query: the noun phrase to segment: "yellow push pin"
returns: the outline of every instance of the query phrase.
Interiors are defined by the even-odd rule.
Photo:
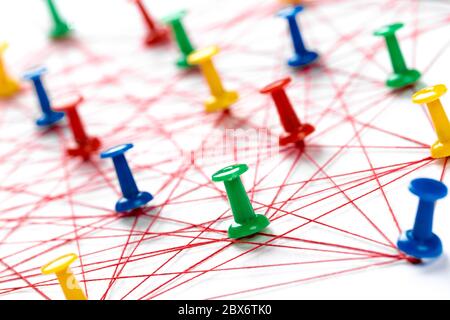
[[[5,50],[6,50],[8,46],[7,43],[3,42],[4,43],[0,43],[0,98],[5,98],[9,97],[13,95],[20,90],[20,86],[18,81],[12,78],[7,72],[4,63],[3,54]]]
[[[48,275],[49,274],[55,274],[59,282],[65,296],[67,300],[87,300],[87,298],[80,286],[73,273],[70,268],[70,265],[79,257],[75,254],[71,253],[60,257],[50,262],[42,267],[41,270],[42,274]]]
[[[226,91],[223,86],[221,80],[212,60],[212,56],[216,55],[219,51],[218,46],[212,46],[195,51],[188,56],[188,63],[192,65],[199,65],[210,89],[212,96],[205,101],[206,112],[213,112],[228,109],[229,106],[237,101],[239,97],[237,91]]]
[[[446,93],[447,89],[444,84],[437,85],[425,88],[415,93],[412,98],[412,101],[417,104],[426,104],[434,126],[438,139],[431,147],[431,156],[434,158],[442,158],[450,156],[450,123],[439,98]]]
[[[278,1],[284,4],[294,5],[298,5],[303,4],[301,3],[305,1],[299,0],[280,0]]]

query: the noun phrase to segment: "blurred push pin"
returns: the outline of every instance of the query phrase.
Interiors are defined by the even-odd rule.
[[[112,158],[116,172],[123,195],[123,197],[117,201],[115,208],[116,212],[126,212],[140,207],[151,201],[153,197],[149,192],[142,192],[138,190],[137,186],[124,154],[128,150],[132,148],[133,144],[123,144],[111,148],[101,153],[101,158]]]
[[[62,98],[58,99],[56,103],[57,107],[54,107],[56,111],[64,112],[66,115],[75,141],[78,147],[70,148],[66,152],[71,156],[79,156],[86,160],[90,158],[91,154],[98,150],[100,148],[101,144],[100,140],[96,137],[90,137],[87,135],[77,109],[78,106],[83,100],[82,96],[78,95],[69,95]]]
[[[386,82],[386,86],[393,88],[401,88],[412,84],[416,82],[421,76],[420,72],[416,70],[407,68],[405,61],[396,36],[396,31],[404,26],[402,23],[396,23],[381,28],[375,31],[373,35],[379,36],[383,36],[385,39],[394,72],[388,79]]]
[[[285,87],[291,82],[291,78],[288,77],[274,82],[260,90],[261,93],[271,95],[277,108],[280,120],[284,129],[288,133],[284,136],[280,137],[279,142],[281,146],[288,145],[286,144],[294,143],[300,146],[304,146],[304,138],[314,132],[315,128],[311,125],[306,123],[302,124],[298,118],[292,105],[285,91]]]
[[[170,26],[175,37],[178,46],[181,52],[182,56],[178,59],[176,64],[180,68],[184,69],[192,67],[187,61],[187,57],[195,50],[189,38],[182,22],[182,18],[186,15],[186,11],[182,10],[174,13],[170,15],[163,18],[163,21]]]
[[[215,182],[224,182],[225,188],[227,193],[231,208],[234,217],[235,223],[230,226],[228,230],[228,237],[235,239],[245,237],[257,233],[267,227],[271,223],[266,216],[255,213],[241,180],[239,176],[248,170],[248,166],[244,164],[236,164],[224,168],[213,174],[212,179]]]
[[[52,110],[50,102],[42,81],[41,76],[46,72],[46,68],[38,68],[27,72],[24,76],[24,78],[32,81],[36,92],[43,115],[35,122],[39,126],[50,126],[58,122],[64,117],[64,113],[60,112],[56,112]]]
[[[51,31],[50,32],[50,37],[55,39],[59,39],[64,38],[70,35],[71,31],[71,29],[67,22],[65,22],[63,18],[62,18],[55,5],[53,0],[46,0],[50,14],[51,17],[53,22],[53,27]]]
[[[419,197],[419,203],[413,229],[409,230],[402,234],[397,243],[399,249],[408,255],[417,258],[431,258],[438,257],[442,252],[442,243],[438,236],[432,233],[433,217],[436,201],[447,196],[447,187],[441,182],[433,179],[423,178],[411,180],[409,188],[411,192]]]
[[[189,55],[188,60],[189,63],[195,65],[199,65],[206,81],[210,89],[211,97],[205,102],[206,112],[213,112],[228,109],[229,106],[237,101],[239,97],[237,91],[226,91],[223,86],[221,80],[211,58],[219,52],[219,48],[216,46],[211,46],[204,49],[198,50]]]
[[[67,300],[87,300],[87,298],[70,268],[70,265],[78,258],[76,254],[71,253],[60,257],[43,266],[41,269],[42,274],[47,275],[51,274],[55,274],[59,282],[65,296]]]
[[[299,5],[305,2],[307,2],[307,0],[279,0],[280,3],[290,5]],[[310,1],[312,0],[308,0]]]
[[[298,5],[302,3],[302,0],[279,0],[280,3],[294,5]]]
[[[7,43],[3,42],[4,43],[0,43],[0,98],[7,98],[12,96],[20,90],[20,85],[18,81],[13,78],[7,73],[6,68],[4,62],[4,56],[3,58],[4,52],[8,47]]]
[[[319,54],[316,52],[308,50],[305,46],[296,18],[297,14],[305,9],[301,6],[295,6],[283,9],[278,12],[278,16],[286,18],[288,22],[293,44],[294,50],[294,56],[288,60],[288,65],[292,67],[303,67],[315,62],[319,58]]]
[[[426,104],[434,126],[438,139],[431,147],[431,156],[434,158],[442,158],[450,156],[450,123],[443,107],[440,101],[440,97],[446,93],[447,89],[445,85],[440,84],[435,86],[425,88],[415,93],[412,98],[412,101],[417,104]]]
[[[132,0],[137,6],[142,16],[147,27],[148,31],[147,37],[145,38],[145,42],[147,45],[151,45],[166,42],[169,40],[170,33],[168,28],[164,26],[159,25],[148,12],[141,0]]]

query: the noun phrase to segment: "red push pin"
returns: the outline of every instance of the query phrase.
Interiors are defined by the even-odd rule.
[[[284,87],[288,85],[291,81],[291,77],[289,77],[273,82],[259,91],[264,94],[270,93],[276,105],[280,120],[287,134],[279,138],[280,145],[283,146],[291,143],[295,143],[299,146],[304,146],[304,138],[316,130],[311,124],[302,124],[298,118],[290,101],[286,94]]]
[[[67,149],[68,155],[73,156],[81,156],[84,160],[88,160],[91,154],[99,149],[101,145],[101,143],[99,139],[95,137],[90,137],[87,135],[80,117],[78,113],[77,106],[83,101],[83,97],[77,94],[67,96],[57,99],[55,105],[54,109],[65,113],[68,119],[69,124],[75,141],[77,143],[77,147]]]
[[[132,0],[137,6],[144,20],[144,21],[148,28],[148,34],[146,38],[145,37],[145,42],[147,45],[151,45],[168,41],[169,40],[170,32],[168,28],[164,26],[158,24],[148,12],[144,6],[141,0]]]

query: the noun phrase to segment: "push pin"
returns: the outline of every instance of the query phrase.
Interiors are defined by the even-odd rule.
[[[396,23],[381,28],[375,31],[373,35],[379,36],[383,36],[385,39],[387,48],[390,56],[391,62],[394,72],[388,79],[386,82],[386,86],[393,88],[401,88],[415,83],[421,76],[420,72],[416,70],[407,68],[402,52],[400,48],[395,32],[404,26],[402,23]]]
[[[236,164],[224,168],[213,174],[212,179],[215,182],[224,182],[225,187],[233,215],[235,223],[231,225],[228,230],[228,236],[233,239],[245,237],[257,233],[267,227],[270,223],[267,217],[259,214],[255,214],[254,210],[251,204],[245,189],[240,178],[241,175],[248,170],[248,166],[244,164]]]
[[[285,92],[285,88],[291,81],[290,77],[273,82],[259,91],[264,94],[270,94],[276,106],[282,126],[287,133],[286,135],[279,138],[279,142],[281,146],[293,143],[297,144],[299,146],[304,146],[304,141],[305,137],[311,134],[316,129],[311,125],[306,123],[302,124],[298,118],[292,105]]]
[[[183,17],[186,15],[186,11],[182,10],[165,17],[163,20],[166,24],[170,25],[176,40],[178,46],[181,52],[182,56],[178,59],[176,63],[178,67],[184,69],[192,67],[187,61],[187,57],[195,50],[189,38],[182,22]]]
[[[279,0],[280,3],[290,5],[299,5],[306,1],[304,0]]]
[[[46,68],[37,68],[39,69],[32,70],[28,72],[24,75],[24,78],[32,81],[36,92],[43,115],[35,122],[39,126],[50,126],[58,122],[64,117],[64,113],[60,112],[56,112],[52,110],[50,102],[42,81],[41,76],[46,72]]]
[[[296,6],[283,9],[278,12],[278,16],[286,18],[288,22],[293,44],[294,50],[294,56],[288,60],[288,65],[292,67],[303,67],[315,62],[319,58],[319,54],[316,52],[308,50],[305,46],[296,18],[297,14],[305,9],[301,6]]]
[[[412,101],[417,104],[426,104],[434,126],[438,139],[431,147],[431,156],[434,158],[442,158],[450,156],[450,123],[439,98],[446,93],[447,89],[445,85],[440,84],[435,86],[425,88],[415,93],[412,98]]]
[[[41,269],[42,274],[47,275],[52,274],[56,274],[56,276],[67,300],[87,300],[87,298],[70,268],[70,265],[78,258],[76,254],[71,253],[60,257],[43,266]]]
[[[211,46],[204,49],[198,50],[189,55],[188,59],[188,63],[199,66],[210,89],[211,97],[205,102],[206,112],[213,112],[228,109],[229,106],[237,101],[239,97],[237,91],[226,91],[223,86],[221,80],[211,58],[219,52],[219,48],[216,46]]]
[[[167,27],[159,25],[148,12],[141,0],[132,0],[136,4],[142,16],[147,27],[148,31],[147,37],[145,39],[145,43],[150,46],[151,45],[165,42],[169,40],[169,34],[170,36],[169,30]]]
[[[432,233],[433,217],[436,201],[446,196],[448,191],[446,186],[441,182],[433,179],[423,178],[411,180],[409,188],[411,192],[419,197],[419,203],[413,229],[407,231],[401,235],[397,243],[399,249],[408,255],[417,258],[431,258],[438,257],[442,252],[442,243],[438,236]]]
[[[55,4],[53,0],[47,0],[46,3],[47,1],[48,8],[50,12],[50,15],[53,21],[53,27],[51,31],[50,32],[50,37],[55,39],[59,39],[67,37],[71,33],[71,29],[67,22],[64,21],[57,9]]]
[[[68,155],[73,156],[81,156],[84,160],[88,160],[93,152],[97,151],[100,148],[101,144],[100,140],[96,137],[90,137],[87,135],[77,109],[78,106],[83,100],[82,96],[78,95],[69,95],[57,101],[55,109],[57,111],[64,112],[66,115],[75,141],[78,147],[70,148],[67,151]]]
[[[146,204],[154,198],[149,192],[142,192],[138,190],[137,186],[124,154],[128,150],[132,148],[134,144],[123,144],[111,148],[101,153],[101,158],[112,158],[116,172],[123,195],[123,197],[117,201],[115,208],[116,212],[126,212],[140,207]]]
[[[3,55],[8,46],[7,43],[3,42],[4,43],[0,43],[0,98],[7,98],[12,96],[20,90],[20,86],[19,83],[8,74],[5,67]]]

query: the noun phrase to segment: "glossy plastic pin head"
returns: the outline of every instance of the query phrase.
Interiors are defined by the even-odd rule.
[[[67,300],[87,300],[87,298],[70,268],[70,266],[74,261],[78,259],[76,254],[71,253],[62,256],[48,263],[41,268],[41,271],[43,275],[55,274],[57,278],[65,296]]]
[[[195,51],[188,56],[188,63],[194,65],[199,65],[212,95],[205,101],[205,112],[214,112],[228,109],[230,105],[234,104],[239,98],[237,91],[230,91],[225,89],[222,83],[222,81],[216,69],[212,59],[220,50],[218,46],[211,46]]]
[[[394,72],[388,79],[386,82],[386,86],[393,88],[400,88],[408,86],[413,84],[419,80],[421,76],[420,72],[414,69],[408,69],[405,62],[398,40],[396,36],[396,31],[400,29],[404,26],[402,23],[395,23],[390,25],[384,26],[374,32],[374,35],[384,37],[385,39]]]
[[[264,215],[256,214],[255,213],[239,176],[248,170],[248,166],[244,164],[237,164],[223,168],[212,175],[212,180],[215,182],[223,182],[225,186],[235,223],[231,224],[228,230],[228,236],[233,239],[249,236],[259,232],[266,228],[271,223]]]
[[[419,197],[419,203],[413,229],[407,231],[402,234],[397,243],[399,249],[408,255],[417,258],[435,258],[442,254],[442,243],[438,236],[432,232],[434,211],[436,201],[446,196],[448,192],[447,188],[442,182],[432,179],[424,178],[420,178],[411,181],[409,188],[411,192]]]
[[[82,96],[78,94],[68,94],[55,99],[55,111],[65,112],[76,144],[76,146],[66,149],[69,156],[78,156],[86,160],[90,158],[92,154],[96,152],[100,148],[101,144],[100,140],[96,137],[88,136],[78,112],[77,108],[80,103],[84,100]]]
[[[8,98],[16,94],[20,89],[20,85],[18,81],[9,75],[6,69],[4,61],[4,52],[8,46],[6,42],[2,42],[0,45],[0,98]]]
[[[49,36],[54,39],[60,39],[68,37],[71,34],[72,30],[67,22],[65,21],[64,20],[59,12],[56,7],[53,0],[46,0],[46,1],[51,18],[53,23],[53,27],[50,32]]]
[[[170,30],[166,27],[159,24],[150,14],[143,4],[142,0],[132,0],[136,5],[143,18],[144,21],[147,27],[147,35],[145,39],[145,44],[150,46],[161,43],[167,42],[170,38]]]
[[[270,94],[276,106],[279,117],[286,134],[280,137],[279,142],[281,146],[293,143],[298,145],[300,147],[304,147],[304,139],[309,135],[315,131],[315,128],[311,125],[307,123],[301,123],[286,93],[285,88],[291,81],[291,77],[287,77],[274,82],[261,89],[260,92],[264,94]]]
[[[314,51],[308,50],[305,45],[300,30],[299,26],[296,19],[297,14],[303,11],[305,9],[301,6],[295,6],[291,7],[285,8],[278,12],[277,16],[287,19],[291,36],[294,49],[294,54],[288,61],[288,65],[292,67],[304,67],[313,63],[317,61],[319,57],[318,53]]]
[[[178,67],[184,69],[192,67],[187,60],[188,57],[195,49],[190,40],[187,33],[182,20],[187,12],[184,10],[180,10],[169,15],[162,19],[164,22],[169,25],[172,30],[174,36],[181,53],[181,57],[177,61],[176,63]]]
[[[35,122],[39,126],[44,126],[44,127],[53,125],[62,120],[64,116],[64,112],[55,112],[52,108],[45,88],[42,79],[42,75],[46,73],[47,69],[43,67],[40,67],[30,70],[24,74],[24,79],[31,80],[34,86],[35,90],[39,103],[42,112],[42,116]]]
[[[124,196],[117,201],[115,208],[116,212],[127,212],[143,206],[152,200],[153,196],[147,192],[142,192],[138,190],[135,180],[126,160],[124,153],[134,146],[131,144],[123,144],[111,148],[101,153],[100,158],[112,158],[116,172],[123,195]]]
[[[435,143],[433,143],[430,149],[431,156],[434,158],[445,158],[450,156],[450,123],[444,108],[439,98],[446,93],[447,89],[445,85],[440,84],[422,89],[414,94],[412,98],[412,101],[417,104],[426,104],[438,139]]]

